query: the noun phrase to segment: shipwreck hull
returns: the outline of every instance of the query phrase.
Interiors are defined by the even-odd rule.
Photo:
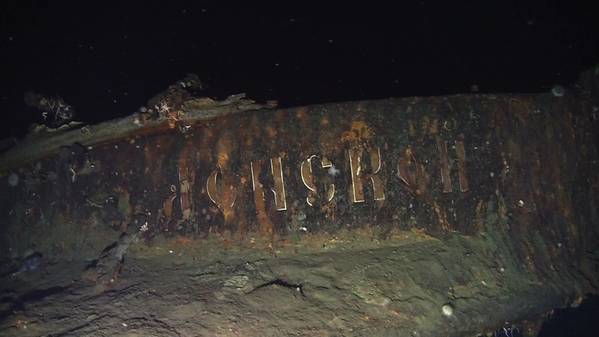
[[[392,276],[396,284],[351,291],[370,306],[392,308],[396,313],[413,317],[373,328],[373,332],[419,331],[422,336],[443,330],[452,336],[500,327],[503,322],[537,317],[555,307],[566,305],[597,291],[597,272],[599,167],[596,75],[590,74],[584,88],[560,98],[549,95],[464,95],[339,103],[284,109],[268,109],[250,104],[228,105],[184,115],[178,120],[146,121],[137,116],[27,141],[3,155],[2,162],[2,256],[15,257],[32,248],[50,255],[95,254],[121,232],[138,233],[145,246],[188,238],[200,247],[209,241],[211,249],[265,249],[275,253],[290,247],[302,252],[323,252],[357,242],[371,242],[379,248],[413,246],[402,258],[389,264],[406,271]],[[281,274],[299,284],[306,275],[287,271]],[[401,299],[399,292],[423,293],[412,301]],[[449,304],[455,311],[443,317],[442,305]],[[371,267],[377,261],[364,258],[355,261]],[[422,272],[432,267],[430,281]],[[492,313],[483,309],[493,305]]]

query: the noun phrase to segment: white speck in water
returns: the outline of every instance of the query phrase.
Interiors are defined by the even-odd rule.
[[[451,304],[444,304],[441,309],[442,309],[442,313],[446,316],[449,317],[453,316],[454,309],[453,308]]]
[[[17,174],[13,173],[11,173],[8,178],[8,184],[13,187],[17,186],[19,182],[19,178]]]
[[[554,85],[551,90],[552,94],[556,97],[563,97],[565,94],[565,89],[563,86],[559,85]]]
[[[522,208],[522,206],[523,208],[525,204],[523,200],[519,200],[518,202],[518,206]]]
[[[328,170],[328,174],[334,177],[337,176],[340,172],[340,170],[334,167],[336,166],[332,165],[331,165]]]

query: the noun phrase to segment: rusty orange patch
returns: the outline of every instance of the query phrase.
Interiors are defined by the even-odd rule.
[[[375,134],[371,127],[363,121],[360,120],[352,122],[350,130],[345,132],[341,136],[341,142],[359,142],[369,140],[373,138]]]

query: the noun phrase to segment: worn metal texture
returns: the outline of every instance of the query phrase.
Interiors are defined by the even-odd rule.
[[[77,144],[15,170],[4,179],[5,197],[3,211],[8,222],[30,224],[67,218],[84,220],[96,217],[118,229],[134,223],[146,226],[145,238],[176,233],[202,238],[214,233],[238,242],[249,237],[276,240],[313,233],[330,233],[364,227],[377,229],[383,239],[398,230],[419,228],[434,236],[456,231],[468,235],[482,232],[490,204],[500,204],[494,212],[505,218],[505,229],[514,239],[541,236],[545,243],[564,244],[571,255],[583,250],[594,213],[597,182],[594,114],[585,114],[577,97],[556,98],[545,95],[469,95],[461,96],[395,99],[321,105],[279,110],[254,110],[207,120],[195,120],[183,133],[179,128],[151,127],[100,143]],[[516,240],[520,253],[530,257],[534,248],[525,240]]]
[[[393,253],[407,256],[400,263],[380,263],[381,273],[365,274],[361,271],[378,266],[379,256],[347,263],[337,259],[331,268],[344,271],[335,278],[355,274],[348,291],[372,306],[397,306],[398,310],[418,318],[401,323],[402,328],[429,331],[431,336],[442,330],[453,336],[498,327],[505,321],[537,316],[554,307],[579,302],[584,294],[598,291],[599,231],[598,194],[599,190],[598,71],[585,72],[578,86],[562,98],[549,95],[462,95],[339,103],[284,109],[271,109],[249,102],[196,104],[193,113],[177,111],[189,105],[165,106],[166,120],[142,121],[136,116],[28,141],[3,155],[0,211],[4,222],[1,227],[1,257],[19,257],[30,248],[51,255],[96,253],[125,231],[152,247],[170,243],[200,246],[191,254],[205,260],[214,252],[255,247],[277,254],[286,248],[316,247],[302,252],[326,251],[330,245],[357,248],[364,242],[374,243],[388,260]],[[294,284],[318,284],[300,257],[293,257],[281,273],[273,273],[273,280],[285,279]],[[437,320],[444,302],[457,303],[459,310],[453,315],[469,325]],[[417,294],[415,302],[394,299],[398,293]],[[433,283],[427,267],[439,266]],[[378,288],[389,300],[371,298]],[[400,328],[397,322],[389,325],[389,332]],[[496,310],[484,311],[493,302]],[[454,262],[468,259],[468,266]],[[390,284],[386,275],[396,275]]]

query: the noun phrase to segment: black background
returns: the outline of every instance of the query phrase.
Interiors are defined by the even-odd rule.
[[[591,8],[592,1],[577,3],[482,1],[458,2],[398,1],[399,5],[382,7],[371,1],[350,5],[290,7],[286,1],[277,6],[245,2],[241,5],[219,3],[218,6],[196,2],[176,2],[126,1],[120,2],[10,1],[1,3],[0,67],[1,71],[0,108],[3,119],[1,137],[22,136],[31,123],[41,121],[41,112],[24,106],[23,93],[29,90],[52,96],[59,95],[78,111],[77,119],[93,123],[133,113],[150,98],[190,72],[197,73],[207,85],[206,95],[219,98],[242,91],[258,100],[276,99],[283,107],[335,101],[371,99],[391,97],[439,95],[468,92],[474,83],[484,92],[537,92],[549,90],[554,84],[572,85],[581,70],[597,63],[599,54],[597,12]]]

